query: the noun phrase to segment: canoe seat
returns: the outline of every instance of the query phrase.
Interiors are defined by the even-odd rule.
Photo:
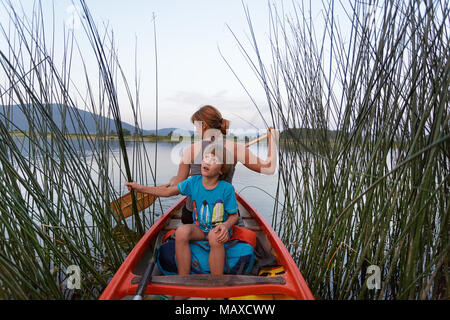
[[[242,275],[222,275],[200,274],[194,274],[192,275],[180,275],[158,276],[152,276],[150,283],[167,285],[190,286],[211,287],[234,286],[242,286],[264,284],[277,284],[284,285],[286,282],[283,276],[269,277]],[[130,283],[137,284],[141,281],[141,276],[135,276]]]

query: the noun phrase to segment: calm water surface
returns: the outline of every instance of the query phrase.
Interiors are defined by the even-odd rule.
[[[153,175],[150,170],[150,165],[154,173],[156,167],[156,185],[162,185],[168,183],[170,178],[177,174],[179,159],[177,156],[188,144],[179,144],[167,142],[158,142],[158,144],[151,142],[144,142],[141,152],[133,152],[133,143],[128,141],[127,145],[130,162],[135,163],[139,156],[146,164],[144,173],[138,174],[141,178],[136,179],[138,183],[150,185],[154,185]],[[241,194],[245,199],[251,203],[266,219],[270,223],[272,218],[278,179],[278,174],[268,175],[261,174],[250,170],[239,162],[236,167],[232,183],[237,193]],[[123,194],[128,191],[124,186],[125,178],[118,169],[120,165],[118,157],[120,157],[119,147],[118,144],[112,148],[111,159],[111,163],[113,174],[112,178],[116,189]],[[250,150],[264,160],[267,155],[267,146],[265,143],[251,145]],[[164,211],[170,208],[176,200],[182,196],[175,196],[168,198],[161,198],[161,204]],[[161,209],[157,205],[156,212],[160,213]],[[157,161],[155,166],[155,155],[157,155]],[[147,156],[143,156],[144,148]]]

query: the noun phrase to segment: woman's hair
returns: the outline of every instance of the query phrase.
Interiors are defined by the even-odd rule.
[[[195,112],[191,117],[192,124],[196,121],[201,121],[206,123],[209,128],[216,129],[220,130],[223,135],[226,135],[230,122],[229,120],[223,119],[221,113],[214,107],[210,105],[205,105]]]
[[[221,172],[223,173],[219,176],[219,180],[225,180],[230,173],[234,170],[234,159],[228,150],[224,147],[222,143],[218,143],[216,142],[209,144],[205,149],[203,155],[210,154],[212,154],[216,156],[222,164]]]

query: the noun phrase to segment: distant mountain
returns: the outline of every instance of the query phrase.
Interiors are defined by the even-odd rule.
[[[80,129],[84,126],[89,134],[96,134],[100,128],[107,131],[107,133],[116,132],[116,128],[114,120],[106,117],[94,115],[90,112],[65,105],[59,104],[50,104],[47,112],[51,114],[52,119],[59,129],[62,129],[63,118],[68,133],[79,133],[84,132]],[[29,131],[29,124],[28,118],[34,118],[33,125],[40,124],[43,115],[39,107],[30,104],[24,106],[14,105],[8,106],[0,105],[0,121],[6,124],[6,117],[11,121],[8,121],[10,130],[16,130]],[[158,130],[158,136],[166,136],[172,131],[176,130],[176,128],[162,128]],[[135,131],[135,126],[122,121],[122,128],[129,131],[132,135]],[[155,134],[156,130],[142,130],[144,135]],[[32,116],[26,116],[24,112]]]
[[[177,130],[177,128],[160,128],[162,129],[158,129],[158,136],[168,136],[170,132]],[[156,130],[144,130],[144,135],[151,134],[155,134],[156,132]]]

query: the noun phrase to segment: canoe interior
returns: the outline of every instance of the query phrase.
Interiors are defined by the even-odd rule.
[[[169,231],[175,229],[182,224],[181,219],[181,208],[174,212],[162,230],[158,234],[155,241],[154,241],[148,246],[143,255],[132,272],[135,277],[132,282],[137,283],[144,272],[155,251],[155,246],[159,247],[165,234]],[[239,201],[238,204],[240,217],[238,224],[239,226],[248,228],[256,233],[260,245],[264,246],[265,250],[272,252],[272,248],[265,234],[261,229],[257,222]],[[282,277],[275,277],[275,279],[267,279],[267,277],[254,276],[254,277],[249,276],[246,280],[239,279],[240,285],[245,284],[241,281],[248,281],[256,284],[265,282],[282,284],[284,280]],[[158,283],[158,281],[172,277],[173,281],[177,281],[178,276],[163,276],[157,265],[156,264],[152,274],[153,282]],[[198,285],[202,285],[201,277],[205,275],[200,275],[196,281]],[[206,279],[203,284],[213,281],[212,279]],[[230,278],[237,278],[232,281],[238,281],[238,276],[231,276]],[[186,280],[180,280],[178,284],[179,286],[183,281],[186,285]],[[125,299],[129,299],[133,297],[129,295],[123,298]],[[207,275],[207,277],[211,277],[211,275]],[[240,276],[244,278],[248,276]]]

